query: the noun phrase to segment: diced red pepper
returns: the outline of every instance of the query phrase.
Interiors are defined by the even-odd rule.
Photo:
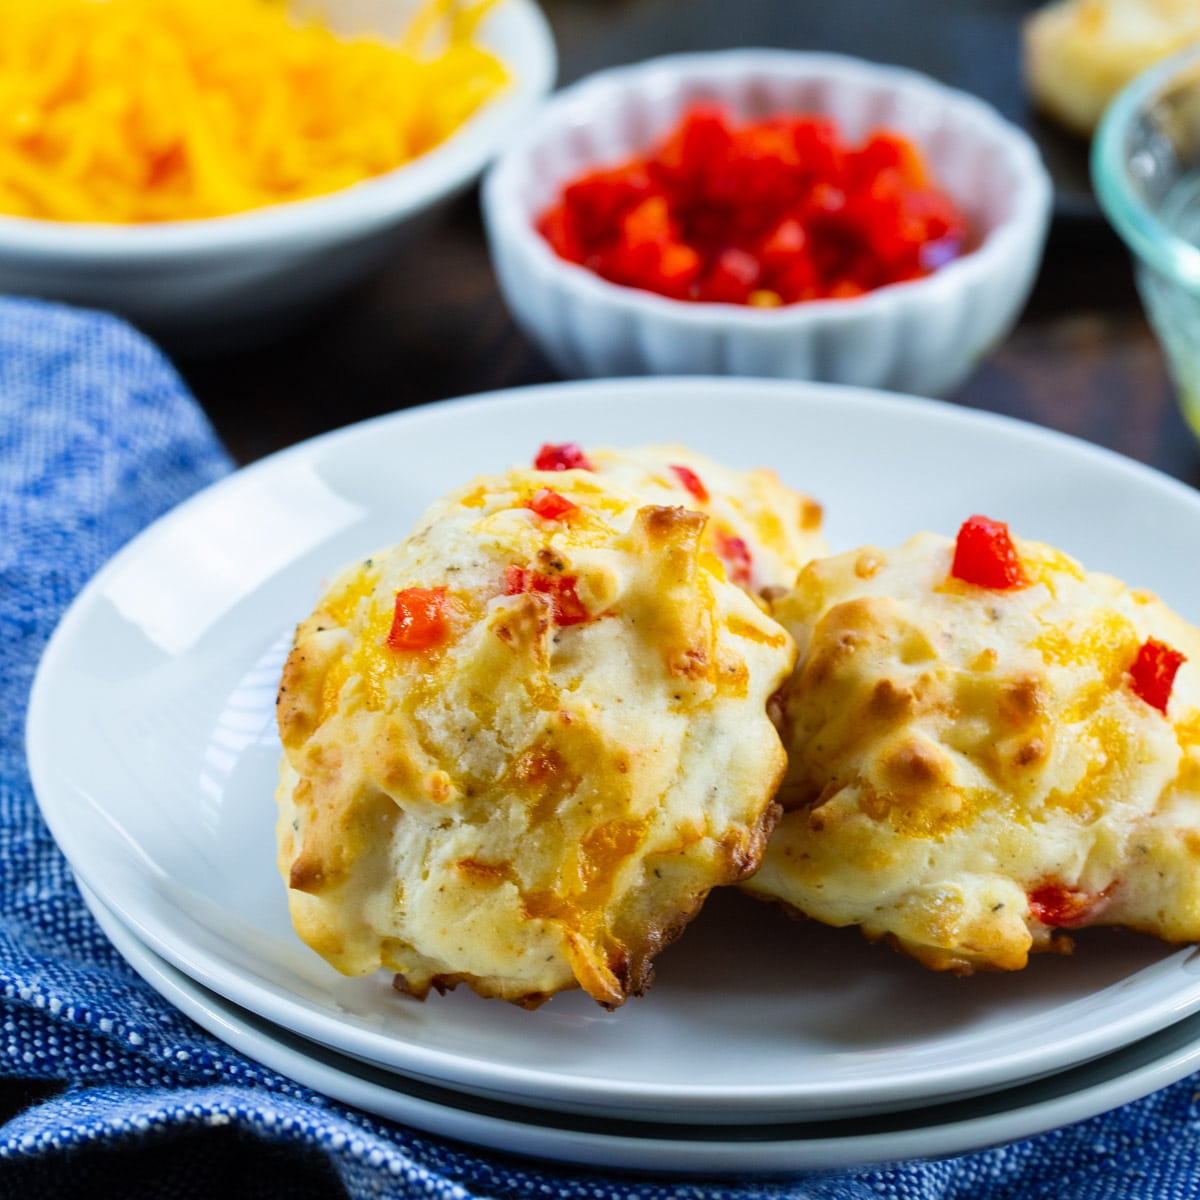
[[[777,223],[762,240],[758,246],[756,256],[764,271],[768,272],[785,268],[798,256],[803,255],[807,258],[809,238],[800,220],[794,216],[787,216]]]
[[[843,188],[832,183],[822,181],[815,184],[807,198],[807,210],[813,215],[836,216],[844,212],[848,196]]]
[[[701,261],[697,252],[680,240],[665,197],[653,195],[628,211],[619,223],[616,239],[596,254],[590,262],[598,273],[615,282],[654,291],[671,297],[684,298],[700,271]]]
[[[796,142],[790,130],[776,123],[765,122],[736,130],[722,161],[710,167],[707,177],[709,200],[730,209],[734,224],[737,228],[760,230],[771,223],[770,216],[781,206],[786,206],[798,200],[804,188]]]
[[[589,243],[609,235],[613,227],[624,215],[654,192],[651,176],[645,164],[635,161],[622,167],[592,172],[567,185],[563,193],[563,204],[584,241]]]
[[[886,170],[879,173],[867,188],[856,195],[849,207],[848,218],[856,223],[859,243],[867,253],[867,257],[883,279],[898,271],[905,271],[915,262],[924,238],[924,224],[905,211],[904,185],[899,173],[893,170]]]
[[[817,298],[823,294],[823,286],[815,263],[808,253],[799,253],[789,261],[777,266],[768,272],[768,280],[773,289],[779,293],[785,303],[793,303]]]
[[[562,471],[572,469],[595,470],[578,443],[548,444],[542,444],[534,460],[535,469],[543,471]]]
[[[599,270],[613,281],[654,291],[670,296],[683,297],[698,274],[701,266],[699,255],[680,239],[665,196],[653,196],[639,203],[622,218],[617,239],[608,254],[598,257]]]
[[[740,585],[748,585],[751,579],[752,559],[750,550],[745,540],[739,537],[726,534],[718,529],[715,534],[715,539],[718,556],[724,561],[730,581]]]
[[[585,261],[586,255],[584,240],[579,230],[575,219],[565,203],[561,203],[545,211],[537,221],[538,230],[558,256],[565,260],[581,264]]]
[[[672,219],[670,208],[665,197],[656,195],[648,197],[626,212],[620,221],[621,239],[628,245],[656,244],[674,239],[676,235],[676,227]]]
[[[547,488],[540,488],[525,505],[543,519],[552,520],[560,520],[578,509],[578,505],[559,493]]]
[[[671,241],[662,243],[659,249],[657,261],[651,271],[647,284],[653,290],[670,297],[685,298],[702,268],[700,256],[693,248],[681,242]]]
[[[417,651],[430,649],[446,642],[450,632],[448,613],[447,589],[443,587],[428,588],[412,587],[397,592],[392,624],[385,643],[395,651]]]
[[[860,149],[849,155],[848,168],[853,179],[860,185],[869,181],[884,171],[897,171],[906,186],[921,189],[929,184],[928,176],[920,156],[910,141],[895,134],[877,130],[869,136]]]
[[[556,252],[620,285],[641,288],[680,300],[758,305],[853,297],[875,288],[924,276],[960,254],[967,243],[967,223],[953,202],[932,184],[918,148],[894,130],[876,130],[858,147],[847,145],[832,120],[810,114],[782,114],[736,126],[720,108],[703,104],[691,110],[651,154],[585,174],[565,188],[559,200],[540,217],[537,225]]]
[[[828,294],[830,299],[852,299],[864,294],[870,287],[849,278],[838,280],[830,289]]]
[[[973,515],[965,521],[958,532],[951,572],[953,577],[970,584],[995,590],[1007,590],[1025,586],[1028,582],[1006,524],[978,515]]]
[[[687,491],[700,503],[707,503],[710,498],[707,489],[697,474],[689,467],[679,464],[671,464],[670,469],[676,476]]]
[[[551,575],[513,564],[506,567],[505,584],[505,594],[510,596],[530,592],[547,595],[551,600],[555,624],[561,626],[568,626],[586,622],[591,615],[578,597],[576,590],[577,577],[566,575]]]
[[[844,182],[847,153],[842,145],[837,126],[832,119],[816,116],[790,118],[789,123],[802,175],[809,181],[824,180],[837,184]]]
[[[1134,692],[1148,704],[1166,714],[1176,674],[1186,659],[1185,655],[1151,637],[1141,645],[1130,669]]]
[[[708,274],[699,283],[696,294],[698,300],[711,302],[745,304],[758,284],[761,274],[760,264],[752,253],[734,248],[729,248],[720,253]]]
[[[1078,928],[1088,924],[1095,916],[1107,898],[1109,889],[1097,894],[1071,889],[1059,883],[1048,882],[1040,885],[1028,893],[1028,902],[1031,914],[1042,924],[1050,928]]]
[[[676,130],[663,144],[650,165],[656,177],[682,203],[693,203],[702,191],[706,173],[726,155],[733,134],[725,114],[718,107],[701,105],[687,112]]]

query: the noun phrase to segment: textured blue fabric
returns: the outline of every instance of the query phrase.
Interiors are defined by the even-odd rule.
[[[304,1147],[324,1155],[349,1196],[528,1198],[553,1195],[581,1200],[749,1200],[752,1196],[820,1200],[1182,1200],[1200,1195],[1200,1143],[1195,1080],[1186,1080],[1124,1110],[1027,1142],[952,1160],[781,1180],[672,1181],[544,1167],[451,1145],[345,1108],[243,1058],[175,1012],[125,965],[92,921],[35,807],[23,753],[23,716],[38,656],[63,608],[98,567],[135,532],[178,501],[231,469],[212,431],[174,372],[143,339],[113,319],[30,302],[0,301],[0,1077],[67,1080],[66,1090],[0,1126],[0,1196],[12,1195],[6,1184],[40,1168],[48,1195],[64,1194],[80,1155],[99,1145],[152,1147],[180,1131],[191,1131],[194,1146],[232,1126],[268,1148]],[[159,1195],[190,1196],[186,1162]]]

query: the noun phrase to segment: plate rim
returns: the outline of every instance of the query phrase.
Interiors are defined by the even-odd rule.
[[[1190,1074],[1200,1062],[1200,1017],[1191,1017],[1193,1040],[1178,1045],[1183,1023],[1163,1030],[1104,1057],[1052,1076],[1060,1085],[1072,1076],[1091,1075],[1161,1042],[1169,1047],[1158,1057],[1052,1098],[1004,1107],[1005,1093],[1028,1094],[1032,1085],[1022,1085],[980,1098],[985,1105],[1001,1104],[999,1111],[899,1129],[808,1137],[799,1121],[792,1137],[746,1138],[744,1127],[697,1127],[688,1138],[673,1139],[659,1133],[635,1136],[609,1133],[595,1126],[631,1124],[584,1117],[577,1123],[557,1112],[553,1124],[532,1125],[513,1118],[511,1106],[493,1114],[468,1094],[466,1109],[456,1106],[452,1089],[440,1089],[447,1103],[405,1092],[400,1076],[395,1087],[357,1073],[360,1064],[336,1050],[281,1031],[301,1045],[294,1046],[252,1026],[272,1022],[245,1011],[181,971],[152,950],[84,885],[80,890],[92,916],[126,963],[169,1003],[234,1050],[311,1089],[391,1120],[402,1120],[431,1135],[458,1137],[480,1147],[552,1162],[680,1175],[678,1155],[694,1164],[686,1174],[753,1172],[760,1175],[809,1170],[845,1169],[891,1161],[954,1156],[1044,1133],[1131,1103]],[[332,1090],[292,1073],[293,1060],[312,1064],[322,1084],[345,1079],[345,1085]],[[404,1097],[385,1112],[379,1102],[382,1095]],[[283,1057],[259,1055],[264,1038]],[[908,1136],[916,1140],[911,1153],[896,1144]],[[843,1119],[846,1126],[872,1121],[869,1116]],[[885,1116],[894,1123],[906,1113]],[[538,1145],[529,1149],[531,1130]]]

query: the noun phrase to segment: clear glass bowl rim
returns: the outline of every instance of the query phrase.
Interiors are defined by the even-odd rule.
[[[1200,62],[1200,41],[1143,71],[1121,90],[1105,111],[1092,143],[1089,166],[1098,203],[1121,237],[1140,260],[1169,279],[1200,293],[1200,249],[1171,231],[1131,188],[1125,149],[1126,135],[1133,120],[1186,68]]]

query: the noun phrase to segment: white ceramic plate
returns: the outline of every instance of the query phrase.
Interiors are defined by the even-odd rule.
[[[343,563],[404,535],[431,497],[479,472],[527,461],[544,439],[616,444],[682,439],[735,465],[769,464],[826,503],[832,544],[896,543],[922,527],[952,532],[966,515],[980,510],[1160,594],[1193,620],[1200,618],[1193,563],[1200,526],[1200,496],[1114,455],[1020,424],[929,402],[810,384],[670,379],[559,385],[436,405],[340,431],[271,458],[207,490],[148,529],[92,580],[62,622],[42,661],[28,713],[29,762],[44,815],[77,874],[157,953],[218,994],[292,1031],[377,1065],[479,1095],[605,1116],[710,1123],[794,1121],[908,1108],[918,1101],[971,1094],[1072,1066],[1142,1038],[1200,1008],[1200,956],[1138,937],[1104,932],[1081,936],[1075,958],[1042,957],[1020,974],[957,979],[930,973],[850,932],[788,922],[738,896],[721,896],[659,961],[658,983],[646,998],[609,1015],[578,993],[557,998],[535,1014],[460,992],[419,1005],[393,993],[386,978],[341,979],[293,936],[274,863],[275,683],[293,624],[309,611],[323,579]]]
[[[390,1074],[294,1036],[221,999],[158,957],[85,889],[85,900],[119,952],[160,994],[220,1039],[270,1068],[345,1103],[428,1132],[509,1153],[604,1168],[709,1175],[728,1172],[761,1174],[843,1168],[913,1158],[941,1158],[1024,1138],[1108,1111],[1169,1085],[1200,1067],[1200,1015],[1195,1015],[1118,1052],[1043,1080],[977,1098],[881,1116],[776,1125],[667,1125],[571,1116],[468,1096]]]

